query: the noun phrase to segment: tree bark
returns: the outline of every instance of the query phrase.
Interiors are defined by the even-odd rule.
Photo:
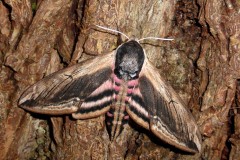
[[[184,0],[180,1],[138,0],[130,1],[104,0],[100,1],[88,0],[60,0],[50,1],[46,0],[36,1],[24,0],[20,1],[12,0],[1,0],[0,5],[0,96],[0,159],[85,159],[195,159],[238,159],[240,151],[239,115],[240,97],[240,65],[239,40],[240,16],[238,11],[240,7],[240,2],[235,0]],[[104,115],[97,118],[85,120],[75,120],[69,115],[57,117],[28,113],[17,106],[18,99],[27,87],[48,75],[56,71],[92,57],[110,52],[119,45],[119,36],[100,29],[94,25],[99,25],[118,30],[132,38],[157,37],[169,37],[174,38],[173,42],[152,40],[142,44],[151,62],[158,68],[160,73],[172,86],[185,102],[197,121],[203,138],[203,143],[201,152],[193,155],[185,153],[154,138],[152,134],[133,124],[126,127],[118,138],[116,142],[110,143],[106,128]]]

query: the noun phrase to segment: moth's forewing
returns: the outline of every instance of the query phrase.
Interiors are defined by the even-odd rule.
[[[56,115],[67,114],[76,112],[79,108],[84,100],[86,98],[100,86],[109,79],[112,73],[112,69],[114,58],[114,53],[109,53],[98,57],[73,66],[67,68],[54,73],[44,78],[30,87],[24,92],[20,98],[19,102],[19,106],[29,111],[43,114]]]
[[[195,153],[200,151],[202,142],[200,133],[197,125],[191,113],[185,106],[183,102],[176,92],[172,88],[171,86],[166,83],[160,75],[155,67],[146,59],[141,72],[139,79],[139,86],[143,101],[143,108],[148,111],[149,125],[149,130],[162,140],[176,147],[185,151]]]

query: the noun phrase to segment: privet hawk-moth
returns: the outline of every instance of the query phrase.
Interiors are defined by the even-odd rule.
[[[74,119],[84,119],[93,118],[106,113],[106,122],[111,141],[114,140],[121,132],[124,126],[130,118],[139,125],[148,130],[162,140],[184,151],[195,153],[200,151],[201,147],[201,136],[196,123],[191,113],[185,106],[183,102],[170,85],[167,84],[160,75],[155,67],[149,62],[143,49],[137,40],[130,40],[121,45],[111,53],[102,55],[59,71],[44,78],[26,90],[19,99],[19,106],[28,111],[42,114],[57,115],[71,114]]]

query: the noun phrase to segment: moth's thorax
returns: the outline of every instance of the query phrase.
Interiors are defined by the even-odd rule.
[[[114,94],[113,95],[113,101],[110,109],[107,113],[107,118],[106,118],[108,130],[109,131],[111,140],[115,139],[121,132],[123,128],[123,125],[127,123],[129,118],[129,117],[126,111],[126,107],[128,104],[129,98],[130,98],[136,84],[137,84],[137,80],[133,80],[127,81],[123,79],[119,79],[114,73],[112,76]]]
[[[142,68],[145,57],[143,49],[140,44],[136,41],[134,39],[123,44],[118,48],[116,52],[115,64],[114,73],[119,77],[117,78],[124,79],[125,81],[130,80],[137,79],[140,72]]]

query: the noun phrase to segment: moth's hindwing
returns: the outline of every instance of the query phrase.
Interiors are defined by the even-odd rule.
[[[146,129],[150,130],[149,129],[149,122],[150,124],[149,113],[148,108],[146,106],[144,101],[143,100],[142,93],[140,92],[139,85],[134,87],[133,92],[130,99],[129,98],[128,104],[126,108],[126,110],[129,115],[133,120]],[[151,96],[150,94],[149,96]]]
[[[106,81],[91,94],[86,98],[77,112],[72,114],[75,119],[83,119],[96,117],[101,115],[105,113],[109,110],[113,99],[113,95],[114,93],[112,89],[113,84],[112,79],[110,79],[110,78]]]
[[[110,79],[112,72],[112,67],[114,59],[114,53],[110,53],[98,57],[73,66],[67,68],[59,71],[48,76],[33,85],[26,90],[21,96],[19,101],[19,105],[23,108],[29,111],[44,114],[55,115],[68,114],[76,112],[79,108],[84,100],[100,86],[105,83]]]
[[[201,147],[201,136],[196,123],[191,113],[185,106],[183,102],[179,96],[175,92],[161,77],[154,66],[146,59],[139,77],[139,87],[133,93],[133,98],[129,102],[129,107],[126,109],[131,118],[135,120],[138,124],[149,130],[162,140],[176,147],[185,151],[195,153],[200,151]]]

